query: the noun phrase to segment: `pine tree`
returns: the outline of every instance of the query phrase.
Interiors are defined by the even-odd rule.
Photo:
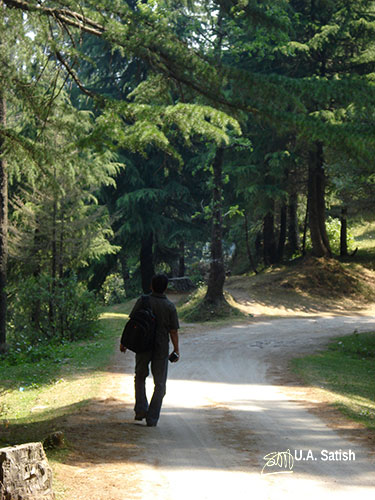
[[[186,139],[196,132],[221,145],[225,139],[225,129],[230,123],[224,116],[196,103],[196,99],[233,113],[243,122],[247,138],[257,134],[248,122],[255,121],[259,129],[277,130],[277,137],[289,136],[304,170],[308,170],[309,219],[314,251],[317,255],[330,255],[330,250],[325,225],[326,159],[337,150],[347,157],[358,157],[362,163],[368,159],[372,141],[374,92],[370,74],[374,64],[372,39],[374,12],[373,1],[322,2],[318,1],[264,2],[233,3],[226,0],[206,4],[203,11],[192,1],[205,20],[199,27],[188,7],[184,9],[185,19],[172,24],[163,11],[164,5],[130,4],[123,2],[86,2],[84,11],[74,12],[56,2],[45,4],[15,0],[4,0],[4,5],[26,11],[31,16],[48,17],[64,25],[72,40],[82,33],[100,38],[110,44],[115,53],[142,60],[152,72],[139,88],[138,96],[144,92],[147,98],[143,101],[110,102],[102,116],[103,128],[112,123],[112,141],[117,140],[121,147],[135,151],[145,151],[150,144],[181,161],[181,157],[171,141],[171,132],[177,129]],[[72,44],[54,27],[51,48],[57,59],[80,90],[101,106],[104,93],[82,83],[73,67],[76,60],[84,59],[80,46]],[[184,102],[167,104],[157,100],[161,88],[175,91]],[[267,155],[289,150],[285,143],[278,150],[264,151],[263,161]],[[215,48],[218,43],[224,47],[219,64]],[[279,240],[279,254],[283,246],[283,235]],[[219,15],[214,5],[220,5]],[[281,183],[275,187],[279,190],[283,187]],[[74,9],[75,1],[69,4]]]
[[[22,78],[18,78],[14,63],[14,46],[15,40],[20,39],[21,50],[28,47],[23,28],[19,30],[20,20],[21,13],[7,13],[1,4],[0,6],[3,15],[0,24],[0,62],[2,69],[0,80],[0,198],[0,352],[6,351],[6,329],[7,307],[7,295],[6,291],[8,268],[8,162],[7,158],[9,151],[9,129],[7,116],[8,100],[12,100],[18,92],[24,92],[24,82]]]
[[[12,187],[10,241],[11,286],[13,297],[12,312],[15,303],[19,309],[20,297],[24,291],[21,285],[14,286],[14,282],[19,283],[19,275],[30,287],[30,298],[24,308],[24,323],[38,337],[71,338],[75,335],[68,327],[70,301],[64,298],[64,293],[70,294],[73,301],[75,275],[82,266],[88,265],[90,261],[119,250],[108,242],[112,234],[105,208],[99,206],[94,192],[103,184],[114,184],[113,178],[118,170],[118,164],[114,162],[111,153],[97,153],[84,146],[87,136],[95,126],[90,113],[76,112],[62,91],[55,100],[44,128],[39,135],[39,141],[44,144],[45,159],[42,168],[36,167],[33,177],[26,172],[19,173],[14,169]],[[32,302],[32,290],[39,290]],[[79,307],[79,298],[76,296],[76,306]],[[41,313],[48,308],[48,315]],[[16,316],[19,323],[19,315],[16,310]]]
[[[228,50],[226,63],[235,67],[231,76],[237,86],[241,81],[244,97],[251,100],[253,107],[258,110],[250,134],[256,133],[257,124],[264,130],[270,127],[280,138],[284,135],[292,137],[293,149],[291,153],[298,156],[301,167],[300,179],[304,178],[307,169],[309,221],[314,253],[318,255],[331,255],[330,247],[325,226],[325,195],[327,183],[327,158],[333,155],[356,159],[358,172],[371,147],[369,140],[372,124],[371,115],[374,105],[374,92],[368,72],[372,71],[374,53],[371,33],[374,16],[374,2],[292,2],[288,5],[280,3],[272,5],[268,2],[254,9],[256,2],[236,7],[226,2],[219,2],[227,14],[224,32],[229,38],[229,45],[234,50]],[[264,17],[268,17],[268,30],[259,26],[259,19],[264,26]],[[364,117],[364,102],[367,110],[366,128]],[[277,85],[272,96],[270,92],[273,85]],[[278,13],[280,22],[273,22]],[[290,97],[283,95],[285,90],[289,91]],[[272,227],[269,220],[267,226]]]
[[[6,325],[7,303],[7,298],[5,289],[7,282],[7,260],[8,256],[7,243],[8,219],[8,206],[7,165],[5,143],[4,138],[0,136],[0,353],[5,351],[6,347]],[[4,129],[6,126],[6,100],[2,91],[0,93],[0,126]]]
[[[362,155],[368,139],[363,126],[362,118],[357,119],[350,109],[360,109],[363,105],[359,100],[364,98],[369,108],[373,108],[373,92],[366,74],[373,64],[373,44],[371,34],[371,21],[374,15],[374,2],[344,2],[326,3],[305,1],[307,2],[291,2],[292,6],[299,15],[300,21],[295,24],[295,39],[285,47],[283,57],[293,78],[298,82],[309,83],[311,91],[309,98],[304,100],[309,115],[321,118],[323,127],[328,124],[326,137],[312,130],[309,137],[304,133],[303,141],[307,146],[309,223],[314,254],[319,256],[332,255],[325,225],[325,195],[327,180],[327,158],[330,149],[339,152],[344,149],[347,155]],[[362,94],[361,85],[368,88],[367,95]]]

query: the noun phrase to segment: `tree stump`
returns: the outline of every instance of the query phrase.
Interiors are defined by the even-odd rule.
[[[0,449],[0,500],[54,500],[55,496],[52,489],[52,472],[47,460],[42,444],[39,442],[35,443],[29,443]]]

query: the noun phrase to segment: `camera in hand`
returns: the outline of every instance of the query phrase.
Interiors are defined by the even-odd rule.
[[[169,361],[173,363],[174,362],[176,362],[179,358],[179,354],[178,354],[174,351],[170,354],[169,359]]]

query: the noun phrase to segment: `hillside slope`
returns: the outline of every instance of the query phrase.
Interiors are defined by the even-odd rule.
[[[283,316],[291,314],[306,315],[319,313],[336,314],[345,313],[375,308],[375,271],[358,264],[344,263],[331,259],[308,257],[288,266],[269,269],[255,276],[234,276],[227,279],[226,284],[226,290],[232,295],[238,306],[242,311],[256,316],[260,315]]]

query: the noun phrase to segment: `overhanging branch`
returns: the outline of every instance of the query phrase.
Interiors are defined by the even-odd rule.
[[[167,76],[201,94],[213,102],[234,110],[239,110],[252,113],[258,113],[258,110],[244,103],[225,98],[218,87],[213,81],[209,81],[199,82],[194,71],[194,62],[190,62],[189,67],[180,62],[175,60],[174,48],[178,45],[184,52],[187,58],[192,57],[192,51],[175,37],[171,55],[161,47],[156,47],[151,38],[151,43],[141,44],[131,49],[137,56],[151,64]],[[28,12],[36,12],[50,17],[60,24],[71,26],[96,37],[105,37],[111,43],[127,48],[127,40],[120,41],[117,35],[110,34],[105,25],[96,22],[83,14],[64,8],[53,8],[31,3],[24,0],[0,0],[0,4]],[[57,56],[79,88],[88,96],[98,98],[99,96],[86,89],[80,81],[77,75],[58,52],[54,49]],[[194,52],[193,56],[198,58],[197,65],[204,69],[209,68],[210,64],[201,55]],[[148,30],[153,28],[152,24],[146,23]],[[135,30],[137,25],[133,18]]]
[[[28,12],[38,12],[45,15],[50,16],[57,20],[80,29],[96,36],[102,36],[105,30],[104,26],[77,12],[64,8],[52,8],[41,5],[30,4],[29,2],[22,0],[1,0],[1,2],[8,7],[17,9]]]
[[[100,96],[91,91],[84,86],[73,69],[65,60],[60,51],[56,50],[54,51],[55,53],[57,58],[61,63],[79,88],[83,93],[94,99],[98,99],[101,97]]]

